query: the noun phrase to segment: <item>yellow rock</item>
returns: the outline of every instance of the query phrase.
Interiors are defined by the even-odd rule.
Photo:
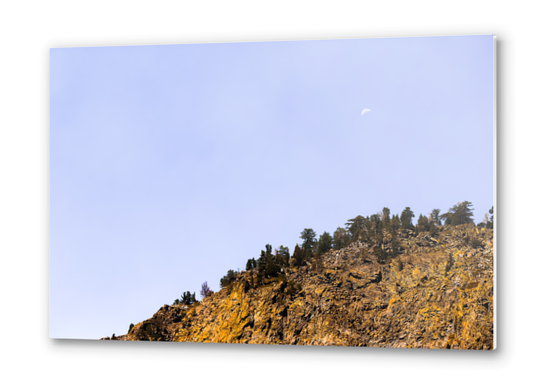
[[[333,252],[323,255],[323,272],[318,272],[309,267],[288,269],[287,284],[275,279],[263,286],[251,286],[252,277],[244,271],[229,289],[223,289],[200,302],[187,308],[180,306],[163,307],[151,318],[134,326],[129,334],[117,337],[122,340],[157,340],[197,342],[267,344],[289,344],[415,348],[493,349],[493,230],[484,228],[480,231],[471,224],[455,227],[444,226],[432,242],[416,244],[423,236],[417,238],[405,235],[401,238],[402,246],[406,251],[400,257],[402,268],[398,268],[398,259],[392,259],[380,264],[370,249],[353,245],[342,250],[339,258]],[[464,244],[463,238],[465,234],[480,241],[484,248],[474,249]],[[286,286],[298,288],[287,291]]]

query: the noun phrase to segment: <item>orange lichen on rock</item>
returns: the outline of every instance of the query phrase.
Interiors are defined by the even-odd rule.
[[[150,319],[135,325],[127,335],[119,336],[120,340],[157,340],[187,342],[324,345],[412,348],[493,349],[493,231],[489,229],[478,230],[474,225],[465,224],[457,227],[446,226],[440,227],[438,234],[431,237],[425,232],[415,236],[412,231],[400,231],[399,236],[404,253],[394,258],[383,261],[378,259],[367,244],[356,242],[338,251],[331,251],[322,256],[323,268],[317,268],[311,264],[298,268],[287,269],[282,279],[271,279],[264,285],[252,285],[251,272],[242,272],[231,286],[216,293],[193,305],[165,305]]]

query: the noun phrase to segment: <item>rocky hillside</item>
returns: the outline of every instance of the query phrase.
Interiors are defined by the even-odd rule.
[[[493,349],[493,230],[469,224],[458,226],[441,226],[432,238],[427,232],[416,235],[414,231],[404,230],[398,232],[401,249],[400,256],[380,262],[368,244],[356,242],[343,249],[326,253],[322,263],[287,269],[284,274],[268,280],[262,285],[254,286],[254,272],[242,272],[233,284],[192,305],[164,305],[153,317],[134,326],[127,335],[119,336],[119,340],[147,340],[193,342],[282,344],[412,348]],[[390,247],[391,237],[387,234],[381,247]]]

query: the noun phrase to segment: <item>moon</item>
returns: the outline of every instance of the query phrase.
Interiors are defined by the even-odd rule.
[[[361,114],[363,115],[368,112],[370,112],[370,109],[364,109]]]

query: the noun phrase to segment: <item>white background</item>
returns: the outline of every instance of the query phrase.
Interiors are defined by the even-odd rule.
[[[412,0],[367,2],[355,1],[152,1],[50,1],[3,2],[0,11],[0,178],[1,331],[1,360],[0,377],[8,382],[147,382],[151,380],[243,382],[327,382],[376,380],[386,382],[472,382],[509,380],[532,382],[538,380],[540,300],[538,282],[542,274],[540,244],[540,205],[536,198],[540,196],[540,91],[541,85],[540,12],[535,1],[456,1],[450,2]],[[109,343],[94,341],[61,341],[48,339],[48,232],[49,198],[48,49],[52,47],[146,44],[446,35],[456,34],[497,34],[499,54],[499,122],[498,180],[499,228],[499,348],[491,352],[365,349],[307,347],[140,343]]]

